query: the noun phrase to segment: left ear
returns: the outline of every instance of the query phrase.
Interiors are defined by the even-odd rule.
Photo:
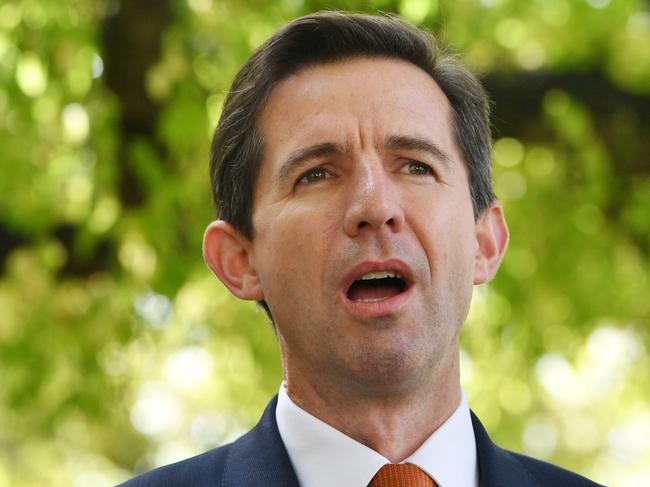
[[[492,279],[496,273],[507,248],[509,237],[509,232],[505,219],[503,209],[500,203],[496,201],[489,207],[484,210],[475,223],[475,228],[477,243],[477,247],[475,259],[474,284],[482,284]]]

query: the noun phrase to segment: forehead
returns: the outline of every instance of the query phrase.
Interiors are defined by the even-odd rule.
[[[369,145],[392,135],[406,135],[430,138],[453,154],[456,150],[450,126],[450,106],[447,98],[434,80],[420,68],[404,60],[384,58],[359,58],[311,66],[283,80],[274,87],[257,123],[264,141],[263,172],[277,170],[277,164],[285,155],[302,147],[325,142],[331,142],[350,147]]]

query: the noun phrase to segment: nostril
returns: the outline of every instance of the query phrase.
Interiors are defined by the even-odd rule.
[[[366,227],[370,227],[372,226],[370,222],[363,220],[365,221],[360,221],[357,226],[357,228],[361,229]],[[385,223],[385,224],[390,226],[394,226],[395,223],[393,218],[389,218]]]

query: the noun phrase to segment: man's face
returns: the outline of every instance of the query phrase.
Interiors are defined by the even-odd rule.
[[[372,391],[392,385],[398,390],[436,370],[457,367],[458,334],[468,312],[472,290],[477,242],[466,166],[453,137],[449,102],[436,83],[423,71],[406,61],[364,58],[310,67],[276,85],[260,118],[264,156],[255,189],[253,219],[255,235],[251,245],[251,257],[265,299],[276,322],[289,382],[293,376]]]

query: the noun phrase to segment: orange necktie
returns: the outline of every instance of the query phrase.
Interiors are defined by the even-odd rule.
[[[437,485],[431,477],[417,466],[412,464],[386,464],[381,468],[369,483],[367,487],[437,487]]]

